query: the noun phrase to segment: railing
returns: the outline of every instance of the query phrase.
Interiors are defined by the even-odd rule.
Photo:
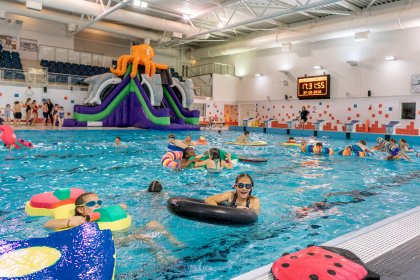
[[[107,56],[102,54],[93,53],[78,51],[71,49],[50,46],[44,45],[39,45],[38,57],[40,61],[43,60],[47,60],[65,62],[88,65],[108,67],[112,66],[112,61],[117,59],[116,58]]]
[[[74,87],[80,87],[81,90],[88,87],[84,83],[83,85],[83,80],[88,76],[73,75],[58,73],[52,73],[47,71],[47,68],[30,68],[27,72],[22,70],[12,69],[0,68],[0,84],[10,84],[38,86],[45,86],[61,88],[66,88],[70,89]]]
[[[219,63],[208,63],[210,64],[196,65],[198,66],[187,67],[187,77],[193,77],[215,73],[216,74],[233,75],[234,77],[235,73],[235,67],[232,65],[225,64]]]

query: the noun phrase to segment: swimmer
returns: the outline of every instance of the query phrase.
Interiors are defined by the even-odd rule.
[[[366,145],[366,141],[364,140],[360,140],[359,142],[353,145],[347,147],[349,148],[353,151],[358,152],[362,152],[369,153],[373,152],[373,151],[369,149]]]
[[[78,226],[86,222],[90,222],[90,217],[89,215],[93,214],[95,210],[101,208],[102,202],[103,201],[99,199],[98,195],[92,192],[82,193],[76,200],[75,203],[75,216],[64,219],[54,219],[49,221],[44,224],[44,227],[56,230],[74,227]],[[119,205],[126,211],[127,207],[124,203]]]
[[[163,187],[161,183],[159,181],[155,180],[156,181],[152,181],[149,185],[147,191],[150,192],[161,192],[161,191]]]
[[[296,142],[294,137],[289,137],[287,142],[285,143],[296,143]]]
[[[197,156],[193,147],[188,147],[183,150],[182,158],[179,162],[177,170],[181,170],[185,168],[190,167],[190,165],[201,160]]]
[[[176,140],[176,139],[174,134],[168,134],[168,141],[169,143],[174,145],[182,149],[184,149],[188,147],[189,146],[191,145],[185,144],[185,141],[180,140]]]
[[[250,133],[249,131],[245,131],[243,135],[239,136],[236,140],[237,143],[246,143],[248,142],[247,139],[249,137]]]
[[[115,136],[114,145],[116,146],[120,146],[121,144],[121,137],[117,136],[116,138]]]
[[[251,195],[254,185],[253,181],[251,176],[245,173],[236,176],[234,187],[235,192],[229,191],[224,193],[211,196],[205,199],[205,203],[211,205],[226,205],[230,207],[245,209],[249,209],[259,214],[261,208],[259,199],[256,197]]]
[[[224,168],[231,169],[233,168],[232,159],[231,161],[231,156],[228,152],[226,155],[226,160],[222,160],[220,157],[220,153],[218,149],[217,148],[213,148],[208,151],[210,155],[208,159],[201,161],[196,161],[194,167],[200,167],[204,166],[208,169],[215,169],[220,170]]]
[[[400,148],[401,149],[405,152],[412,152],[415,150],[411,148],[410,148],[405,139],[400,139],[398,142],[398,144]]]

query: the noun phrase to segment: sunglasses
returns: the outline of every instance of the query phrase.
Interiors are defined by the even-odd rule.
[[[85,203],[85,204],[79,206],[93,207],[97,205],[100,206],[102,205],[102,201],[100,200],[96,201],[90,201]]]
[[[236,186],[241,189],[245,187],[246,189],[250,189],[254,186],[251,184],[237,183]]]

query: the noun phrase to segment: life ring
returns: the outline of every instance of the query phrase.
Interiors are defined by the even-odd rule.
[[[211,205],[205,204],[203,200],[185,197],[173,197],[167,200],[167,208],[172,213],[183,218],[206,223],[222,225],[247,225],[252,224],[258,221],[258,216],[254,211],[247,209],[235,208]]]
[[[309,144],[311,145],[302,145],[301,147],[301,151],[303,152],[317,154],[321,154],[332,155],[334,154],[334,150],[332,148],[326,147],[323,146],[319,147],[315,145]]]
[[[48,192],[35,195],[25,205],[25,212],[30,216],[45,216],[52,217],[55,219],[63,219],[74,216],[75,204],[74,204],[77,197],[84,193],[84,190],[77,188],[68,188],[66,189],[58,189],[53,192]],[[98,224],[100,229],[109,229],[113,231],[118,231],[126,229],[130,227],[132,222],[131,216],[127,214],[125,210],[119,205],[104,207],[95,210],[95,212],[90,221],[96,221]]]
[[[379,279],[379,275],[371,271],[369,271],[362,261],[356,255],[349,251],[344,249],[324,246],[312,246],[294,253],[284,255],[279,259],[273,263],[271,271],[275,279],[289,279],[336,279],[335,275],[340,275],[340,279]]]
[[[114,243],[111,231],[101,231],[95,223],[86,223],[82,225],[62,232],[56,232],[50,233],[46,238],[38,238],[16,241],[4,241],[0,242],[0,278],[17,279],[114,279],[115,264],[116,264]]]
[[[179,166],[177,161],[181,160],[182,158],[183,153],[180,151],[168,151],[168,152],[164,154],[161,160],[162,165],[166,167],[170,167],[172,169],[177,169],[178,167]]]
[[[22,139],[17,139],[13,129],[9,125],[3,124],[4,125],[0,125],[0,138],[3,142],[6,148],[10,149],[14,148],[19,149],[23,147],[32,148],[35,146],[30,142]]]

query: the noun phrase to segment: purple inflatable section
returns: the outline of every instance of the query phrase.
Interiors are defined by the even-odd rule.
[[[195,118],[199,118],[200,114],[201,113],[197,110],[188,111],[183,108],[182,104],[179,100],[172,88],[171,89],[170,85],[165,85],[165,86],[176,105],[179,109],[182,115],[189,118],[191,117]]]
[[[155,116],[161,117],[166,116],[170,116],[169,109],[165,108],[159,109],[154,108],[151,103],[150,100],[145,91],[141,85],[140,81],[136,78],[134,78],[134,81],[141,94],[147,105],[151,113]]]
[[[130,83],[130,79],[131,79],[130,75],[127,75],[112,91],[105,99],[101,104],[97,106],[93,106],[75,105],[74,108],[74,112],[85,114],[94,114],[99,113],[104,110],[121,91],[122,89]]]

